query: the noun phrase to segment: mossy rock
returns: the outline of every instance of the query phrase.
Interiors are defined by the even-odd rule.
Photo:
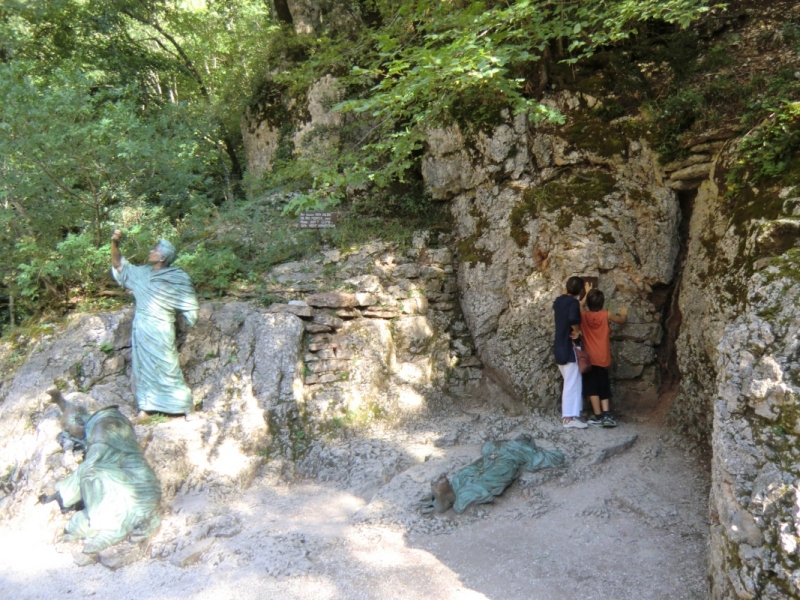
[[[459,241],[456,248],[459,261],[463,263],[476,263],[481,262],[491,266],[492,263],[492,253],[486,250],[478,248],[476,244],[484,234],[490,227],[490,223],[487,217],[474,205],[470,210],[470,214],[475,220],[475,233]]]
[[[578,113],[572,120],[571,124],[565,127],[565,139],[571,144],[577,147],[594,153],[600,156],[608,158],[615,155],[626,156],[628,141],[622,130],[598,117],[584,113]]]
[[[529,188],[522,195],[522,200],[511,212],[509,216],[511,238],[522,248],[528,245],[529,235],[525,228],[528,222],[544,213],[560,211],[554,223],[560,228],[570,227],[575,215],[587,217],[592,215],[598,207],[606,206],[605,197],[615,189],[617,181],[614,175],[599,169],[570,173],[562,178],[551,181],[538,188]]]

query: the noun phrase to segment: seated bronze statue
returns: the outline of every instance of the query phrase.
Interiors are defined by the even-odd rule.
[[[63,447],[83,447],[85,459],[70,476],[56,483],[53,491],[41,495],[39,499],[42,503],[57,501],[63,512],[77,510],[67,525],[62,540],[85,539],[84,554],[96,553],[128,538],[133,542],[141,541],[154,534],[160,524],[161,488],[154,472],[147,462],[136,438],[131,422],[114,406],[105,407],[91,415],[83,408],[70,405],[56,389],[48,392],[62,412],[62,434],[58,435]]]
[[[564,465],[564,457],[562,453],[538,448],[528,434],[522,434],[513,440],[486,442],[482,448],[482,458],[461,469],[449,480],[444,473],[431,483],[432,494],[423,499],[423,512],[432,512],[443,513],[451,507],[458,513],[462,512],[470,505],[490,502],[504,491],[519,475],[523,470],[534,471],[548,467],[559,467]]]

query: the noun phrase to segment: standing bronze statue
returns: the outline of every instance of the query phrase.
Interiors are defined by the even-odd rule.
[[[175,341],[175,323],[176,313],[182,314],[190,327],[197,321],[199,306],[191,279],[184,271],[171,265],[176,257],[175,248],[167,240],[161,240],[149,253],[147,266],[133,266],[121,255],[118,244],[122,234],[116,229],[111,239],[112,275],[119,284],[133,292],[136,306],[131,335],[132,357],[132,387],[140,413],[155,412],[170,414],[188,414],[195,409],[191,391],[185,383],[179,362]]]
[[[154,472],[147,462],[139,445],[130,421],[114,406],[106,407],[90,415],[86,410],[66,402],[58,390],[50,390],[49,395],[62,411],[62,440],[84,448],[84,460],[72,474],[55,484],[54,489],[44,493],[39,498],[41,503],[57,500],[63,512],[73,509],[77,510],[65,528],[64,540],[85,539],[83,553],[92,554],[105,549],[128,538],[133,542],[142,541],[155,533],[160,524],[161,488]]]

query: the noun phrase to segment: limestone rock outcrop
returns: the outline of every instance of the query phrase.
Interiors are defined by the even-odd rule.
[[[682,379],[671,409],[673,421],[695,438],[710,437],[712,454],[711,531],[709,566],[712,598],[786,598],[800,595],[800,573],[796,557],[800,531],[797,436],[800,432],[796,411],[800,400],[798,346],[800,323],[795,313],[800,291],[800,275],[795,207],[798,202],[797,186],[778,180],[732,187],[723,176],[739,158],[739,140],[734,139],[719,148],[710,172],[694,199],[678,306],[682,326],[675,345]]]
[[[800,398],[800,363],[798,358],[800,323],[796,308],[800,297],[800,283],[796,275],[787,277],[779,266],[771,266],[752,277],[747,284],[748,310],[726,327],[718,349],[718,391],[713,409],[713,449],[711,507],[712,515],[710,564],[713,598],[788,598],[800,595],[800,571],[796,560],[800,538],[800,449],[797,445],[800,428],[797,409]],[[800,268],[800,263],[792,260],[781,267]]]
[[[447,246],[447,235],[435,241],[429,231],[415,234],[412,247],[403,251],[395,244],[377,241],[348,252],[327,250],[322,257],[277,266],[264,277],[273,294],[287,298],[288,302],[275,304],[268,310],[299,315],[304,319],[307,338],[304,357],[305,408],[309,422],[323,428],[354,420],[369,419],[376,415],[399,416],[424,413],[446,394],[459,394],[478,383],[482,376],[482,363],[475,355],[472,339],[459,309],[454,258]]]
[[[585,117],[586,97],[563,93],[547,100],[570,119],[563,128],[530,125],[523,116],[511,117],[490,132],[467,133],[454,127],[431,132],[422,171],[431,194],[436,198],[452,198],[450,206],[455,221],[459,287],[462,309],[484,367],[511,395],[535,405],[556,405],[561,382],[552,359],[552,303],[570,275],[596,277],[613,310],[623,305],[630,307],[629,324],[614,330],[614,374],[621,403],[653,404],[659,383],[653,347],[661,341],[660,310],[649,297],[654,287],[671,283],[679,241],[677,233],[680,217],[678,203],[641,131],[642,124],[628,120],[610,123]]]
[[[278,127],[267,120],[260,118],[256,111],[248,109],[242,117],[240,126],[245,154],[247,170],[253,177],[260,178],[264,173],[271,172],[280,139],[280,131]]]

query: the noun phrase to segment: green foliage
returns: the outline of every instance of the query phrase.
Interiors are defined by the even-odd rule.
[[[761,125],[744,138],[739,146],[738,158],[733,166],[726,174],[726,194],[733,196],[741,192],[745,184],[757,185],[764,181],[773,181],[784,179],[783,183],[795,185],[800,183],[800,173],[791,173],[799,170],[798,152],[800,148],[800,102],[791,102],[784,105]],[[793,178],[786,180],[784,176],[790,173],[794,174]]]
[[[446,223],[441,207],[423,194],[419,169],[429,129],[458,122],[489,128],[504,119],[503,108],[538,120],[563,121],[562,117],[538,102],[535,86],[540,60],[567,66],[630,38],[644,22],[657,20],[685,27],[708,9],[704,0],[612,0],[601,3],[555,3],[545,0],[442,2],[435,0],[367,0],[347,6],[361,13],[361,26],[353,27],[329,19],[316,36],[302,36],[270,19],[268,4],[259,0],[157,0],[11,0],[0,11],[0,231],[0,296],[14,295],[20,317],[55,307],[63,309],[113,294],[108,271],[108,240],[115,227],[125,230],[123,253],[137,263],[160,236],[175,240],[181,263],[204,293],[215,296],[237,286],[257,287],[264,271],[278,262],[302,257],[320,239],[344,247],[378,235],[408,242],[412,228]],[[246,181],[251,199],[242,198],[240,120],[245,110],[267,116],[282,129],[275,170],[267,182]],[[295,124],[308,118],[301,100],[312,84],[327,73],[338,77],[340,88],[328,107],[341,112],[341,124],[306,135],[307,148],[295,148],[290,134]],[[293,230],[291,220],[259,194],[266,190],[296,190],[284,213],[341,205],[344,214],[336,231],[318,234]],[[610,105],[595,120],[605,123],[619,115],[624,107]]]
[[[732,34],[706,50],[699,61],[688,60],[684,72],[671,83],[671,92],[651,104],[649,111],[657,124],[655,128],[656,146],[664,162],[684,156],[689,150],[680,147],[681,136],[685,133],[740,123],[742,133],[755,127],[771,114],[780,112],[785,104],[796,101],[800,94],[800,82],[794,75],[796,68],[788,67],[776,72],[758,71],[746,75],[734,62],[737,34]],[[800,29],[796,24],[786,23],[777,32],[768,32],[769,45],[796,46]]]
[[[167,415],[157,413],[155,414],[149,415],[141,420],[140,423],[146,425],[157,425],[165,423],[168,421]]]
[[[15,294],[19,317],[52,306],[70,307],[109,285],[107,240],[114,228],[122,228],[137,246],[133,259],[146,257],[141,251],[162,236],[187,236],[186,217],[194,209],[208,215],[214,205],[235,200],[239,174],[239,119],[260,78],[263,52],[271,26],[267,7],[261,1],[202,2],[123,0],[30,0],[6,3],[0,13],[0,91],[4,99],[0,119],[0,295]],[[224,264],[217,274],[199,273],[201,286],[218,291],[237,266],[209,243],[202,249],[211,263]],[[198,254],[194,242],[189,255]]]
[[[800,24],[793,22],[785,22],[780,28],[778,32],[778,36],[781,41],[790,46],[796,48],[794,49],[800,48]]]
[[[129,228],[134,237],[147,245],[173,229],[168,220],[166,210],[178,210],[190,202],[204,186],[203,164],[197,141],[182,121],[170,118],[175,114],[169,107],[154,113],[141,110],[124,90],[98,91],[96,79],[75,71],[55,71],[47,77],[37,76],[30,64],[18,61],[0,67],[0,93],[8,100],[0,106],[0,148],[2,176],[0,194],[4,202],[0,211],[0,263],[4,277],[1,283],[18,291],[22,298],[33,302],[98,292],[106,286],[109,256],[107,241],[115,226]]]
[[[244,200],[231,204],[227,203],[218,208],[208,204],[195,206],[182,221],[180,229],[179,265],[187,271],[196,283],[199,291],[215,295],[221,294],[234,282],[258,282],[262,274],[275,264],[301,258],[313,247],[313,232],[294,229],[297,220],[280,215],[280,208],[272,204],[267,197],[260,196],[252,200]]]
[[[536,100],[532,82],[537,78],[537,65],[559,44],[565,51],[556,58],[569,66],[603,48],[628,39],[644,21],[656,20],[685,26],[708,10],[708,3],[700,0],[643,1],[621,0],[599,3],[554,3],[544,0],[519,0],[515,2],[442,2],[426,0],[377,0],[367,4],[373,23],[356,38],[322,37],[304,46],[299,63],[293,65],[288,53],[273,54],[274,64],[282,69],[273,78],[287,89],[305,89],[325,72],[339,75],[344,98],[334,107],[345,115],[333,158],[295,157],[290,164],[279,165],[272,179],[273,185],[292,181],[306,191],[289,206],[290,212],[339,205],[346,197],[346,190],[365,186],[390,187],[418,173],[420,158],[429,129],[459,122],[487,128],[499,122],[504,109],[526,114],[534,121],[564,122],[561,115]]]
[[[191,276],[198,290],[206,290],[221,295],[228,289],[235,278],[242,270],[242,262],[230,248],[226,247],[208,248],[205,243],[201,242],[189,253],[183,252],[175,264],[188,272]]]
[[[685,88],[670,96],[657,105],[656,119],[658,123],[656,131],[656,150],[662,154],[662,160],[668,160],[676,156],[678,150],[679,136],[690,129],[703,111],[703,95],[693,88]]]

